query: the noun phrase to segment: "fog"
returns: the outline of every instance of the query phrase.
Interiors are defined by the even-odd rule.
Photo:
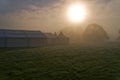
[[[30,0],[25,0],[27,1],[21,0],[1,0],[0,3],[0,28],[3,29],[8,29],[33,30],[40,30],[44,32],[58,32],[62,30],[65,31],[64,29],[71,30],[73,30],[73,32],[71,31],[72,32],[66,35],[69,36],[73,36],[73,37],[81,35],[82,31],[84,31],[87,25],[94,23],[101,25],[107,32],[110,37],[113,41],[113,39],[115,40],[119,35],[118,30],[119,32],[120,25],[119,20],[120,22],[120,10],[119,12],[120,4],[120,0],[81,0],[80,3],[84,4],[86,7],[88,11],[86,19],[82,22],[78,24],[75,24],[69,21],[66,16],[67,7],[72,3],[79,1],[80,0],[34,0],[36,1]],[[65,33],[67,33],[66,31]]]

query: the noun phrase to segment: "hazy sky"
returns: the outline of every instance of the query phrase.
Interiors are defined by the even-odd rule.
[[[97,23],[103,26],[108,32],[109,33],[113,35],[113,36],[118,35],[118,30],[120,27],[120,6],[120,0],[0,0],[0,28],[20,29],[29,29],[47,31],[57,31],[65,27],[72,25],[74,25],[74,23],[72,23],[68,20],[66,15],[68,6],[72,3],[78,2],[79,1],[86,6],[88,14],[86,20],[80,24],[83,27],[91,23]]]

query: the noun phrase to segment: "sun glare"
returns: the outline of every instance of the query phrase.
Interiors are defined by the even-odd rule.
[[[73,22],[82,22],[86,17],[86,11],[85,6],[78,4],[73,4],[69,6],[68,11],[68,16],[69,20],[71,20]]]

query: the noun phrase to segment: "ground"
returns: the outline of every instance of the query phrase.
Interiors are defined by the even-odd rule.
[[[100,44],[95,45],[87,44],[71,45],[51,46],[35,48],[10,48],[4,49],[6,48],[0,49],[0,80],[120,80],[120,44],[116,43],[112,43],[110,44]]]

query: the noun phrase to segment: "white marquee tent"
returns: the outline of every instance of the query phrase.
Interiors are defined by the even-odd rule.
[[[22,30],[12,30],[0,29],[0,47],[36,47],[40,46],[45,45],[47,40],[45,35],[40,31],[36,31]]]

